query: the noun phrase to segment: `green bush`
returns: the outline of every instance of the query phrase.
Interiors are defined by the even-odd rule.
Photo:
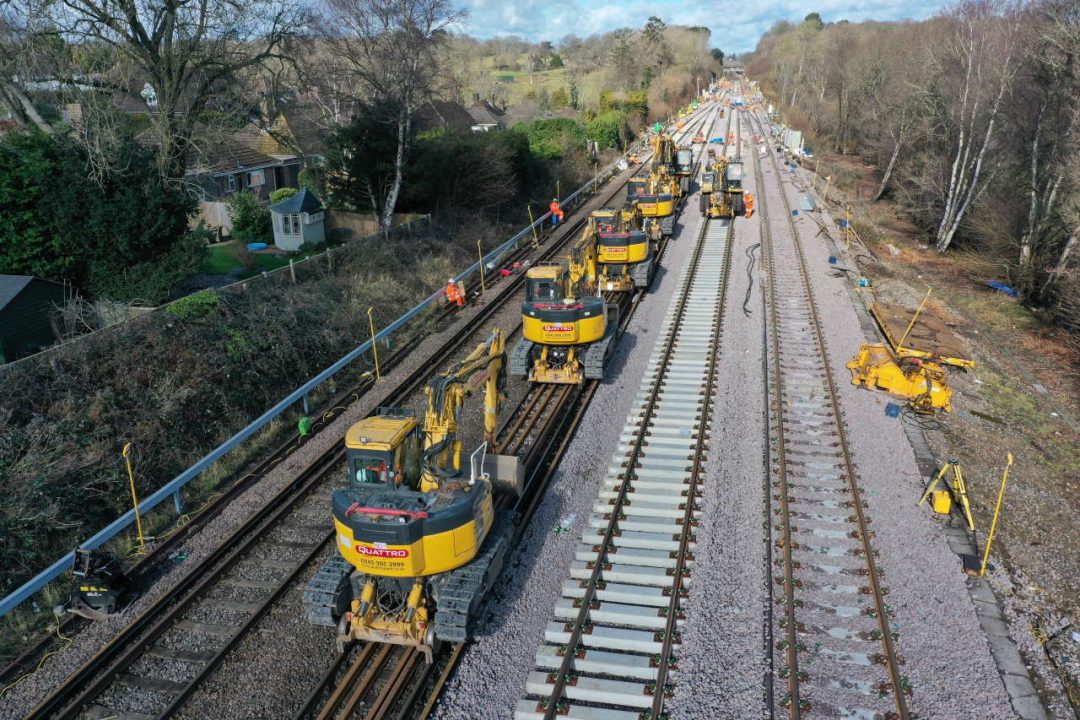
[[[247,190],[242,190],[233,195],[229,203],[229,212],[232,223],[233,233],[236,237],[245,241],[269,239],[272,227],[270,212],[255,194]]]
[[[213,290],[204,290],[179,299],[165,307],[165,312],[179,319],[187,319],[204,317],[217,308],[220,302],[220,298]]]
[[[284,187],[272,191],[269,195],[270,204],[273,205],[296,195],[300,191],[296,188],[288,187]]]
[[[581,124],[570,118],[556,118],[535,121],[531,123],[514,126],[514,131],[522,132],[527,137],[530,149],[534,155],[543,160],[559,159],[569,147],[574,146],[584,147],[586,136],[585,131]]]
[[[600,149],[621,147],[623,138],[629,136],[629,127],[627,121],[627,116],[624,111],[610,110],[600,114],[586,125],[585,132],[588,138],[596,141]]]
[[[68,138],[33,134],[10,134],[0,141],[0,273],[36,275],[56,280],[67,280],[93,295],[122,301],[137,300],[159,303],[188,268],[197,268],[205,254],[205,239],[189,233],[189,219],[198,206],[195,198],[184,189],[166,184],[158,176],[152,152],[133,142],[122,143],[116,153],[116,169],[94,174],[85,148]]]

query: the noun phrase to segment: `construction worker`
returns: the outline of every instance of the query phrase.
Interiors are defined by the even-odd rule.
[[[745,209],[745,218],[751,218],[753,214],[754,196],[748,192],[744,193]]]
[[[564,213],[561,208],[557,198],[554,198],[549,205],[549,209],[551,216],[553,226],[557,226],[564,219]]]
[[[445,292],[448,303],[453,303],[462,308],[465,304],[465,297],[461,288],[452,277],[448,281]]]

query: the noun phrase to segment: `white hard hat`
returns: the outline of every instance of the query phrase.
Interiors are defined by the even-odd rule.
[[[450,283],[454,283],[455,281],[455,279],[453,278],[449,278],[447,282]]]

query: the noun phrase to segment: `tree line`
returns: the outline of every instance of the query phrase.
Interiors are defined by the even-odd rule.
[[[312,177],[345,207],[378,213],[383,229],[390,228],[395,212],[459,207],[466,170],[489,192],[479,205],[497,208],[516,193],[546,192],[544,178],[571,181],[589,173],[584,132],[603,146],[619,146],[652,115],[669,115],[719,68],[706,28],[670,27],[654,16],[640,30],[622,29],[600,36],[531,44],[508,38],[480,42],[452,32],[466,16],[451,0],[321,0],[207,0],[199,3],[129,0],[0,0],[0,103],[21,130],[0,143],[0,260],[0,271],[65,279],[93,295],[160,303],[177,277],[199,266],[205,251],[188,229],[198,190],[192,163],[254,119],[271,132],[278,105],[288,95],[314,109],[313,120],[328,139],[327,161]],[[564,67],[570,78],[569,90],[537,114],[550,116],[569,106],[578,112],[581,128],[559,133],[559,153],[532,152],[530,129],[508,138],[433,138],[412,126],[418,110],[432,99],[460,100],[483,86],[468,59],[497,53],[497,66]],[[584,78],[591,72],[601,78],[587,99]],[[149,207],[160,220],[141,228],[134,225],[147,217]],[[466,160],[456,165],[445,158],[454,154]]]
[[[923,22],[823,22],[815,12],[800,23],[777,22],[746,60],[749,74],[763,79],[768,92],[794,124],[804,126],[836,152],[862,155],[880,170],[880,183],[873,199],[894,198],[942,253],[959,244],[992,260],[1027,300],[1052,307],[1064,321],[1080,327],[1080,270],[1076,269],[1077,239],[1080,228],[1080,78],[1080,5],[1070,0],[965,0]]]

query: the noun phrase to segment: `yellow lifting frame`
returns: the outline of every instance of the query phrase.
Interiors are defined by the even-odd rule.
[[[917,504],[922,506],[940,482],[954,499],[963,509],[963,513],[966,519],[969,530],[974,531],[975,526],[963,477],[959,459],[949,459],[942,467],[938,474],[928,486]],[[952,470],[952,480],[951,484],[945,477],[949,470]]]

